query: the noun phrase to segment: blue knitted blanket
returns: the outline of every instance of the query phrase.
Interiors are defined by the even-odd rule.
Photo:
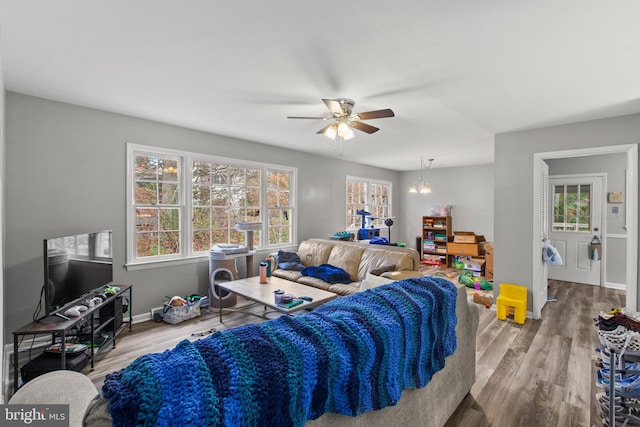
[[[126,368],[106,376],[102,394],[108,399],[114,426],[200,426],[301,426],[329,411],[352,416],[398,403],[403,389],[424,387],[445,364],[445,357],[453,353],[456,347],[456,286],[444,279],[433,276],[400,281],[331,301],[306,314],[294,317],[285,316],[259,324],[224,330],[194,342],[184,340],[173,349],[140,357]]]
[[[339,283],[344,284],[348,284],[352,282],[348,273],[339,267],[328,264],[322,264],[318,266],[308,266],[301,270],[301,274],[304,276],[314,277],[322,280],[328,283],[335,284]]]

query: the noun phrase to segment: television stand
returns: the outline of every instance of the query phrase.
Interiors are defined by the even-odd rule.
[[[94,357],[111,343],[115,349],[117,334],[122,331],[127,323],[130,331],[132,327],[132,285],[117,285],[120,289],[116,294],[108,297],[101,303],[89,308],[75,317],[66,316],[62,314],[69,308],[79,305],[92,295],[85,295],[67,305],[48,316],[28,324],[13,332],[14,338],[14,352],[13,356],[14,374],[14,393],[18,388],[20,370],[25,383],[34,377],[53,370],[66,369],[80,370],[90,363],[93,370]],[[63,351],[53,354],[43,353],[32,359],[21,367],[19,363],[19,351],[20,337],[27,335],[51,335],[51,344],[58,344],[65,349],[69,338],[74,337],[78,340],[83,340],[87,344],[86,357],[80,358],[78,354],[68,355]],[[124,319],[123,299],[128,298],[128,320]],[[95,342],[95,335],[102,333],[106,338],[101,342]]]

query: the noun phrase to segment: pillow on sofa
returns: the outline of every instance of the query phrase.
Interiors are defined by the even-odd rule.
[[[290,252],[279,250],[277,254],[276,260],[279,268],[286,270],[290,270],[301,271],[304,267],[297,253],[295,252]]]
[[[386,278],[374,275],[368,272],[365,279],[361,281],[359,291],[363,291],[368,289],[372,289],[379,286],[390,283],[395,281]]]
[[[394,264],[390,264],[392,265],[387,265],[371,270],[370,273],[376,276],[380,276],[381,274],[386,272],[395,271],[396,269],[396,265]]]

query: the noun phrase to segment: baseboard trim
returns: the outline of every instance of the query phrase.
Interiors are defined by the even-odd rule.
[[[605,282],[604,287],[607,288],[621,290],[625,290],[625,292],[627,288],[626,284],[621,284],[609,282]]]

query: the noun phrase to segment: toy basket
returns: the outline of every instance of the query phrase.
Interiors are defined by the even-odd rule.
[[[163,315],[162,319],[166,322],[172,324],[176,324],[189,319],[200,316],[201,312],[200,310],[201,300],[199,300],[192,303],[187,304],[178,306],[173,306],[166,303],[164,304]]]

